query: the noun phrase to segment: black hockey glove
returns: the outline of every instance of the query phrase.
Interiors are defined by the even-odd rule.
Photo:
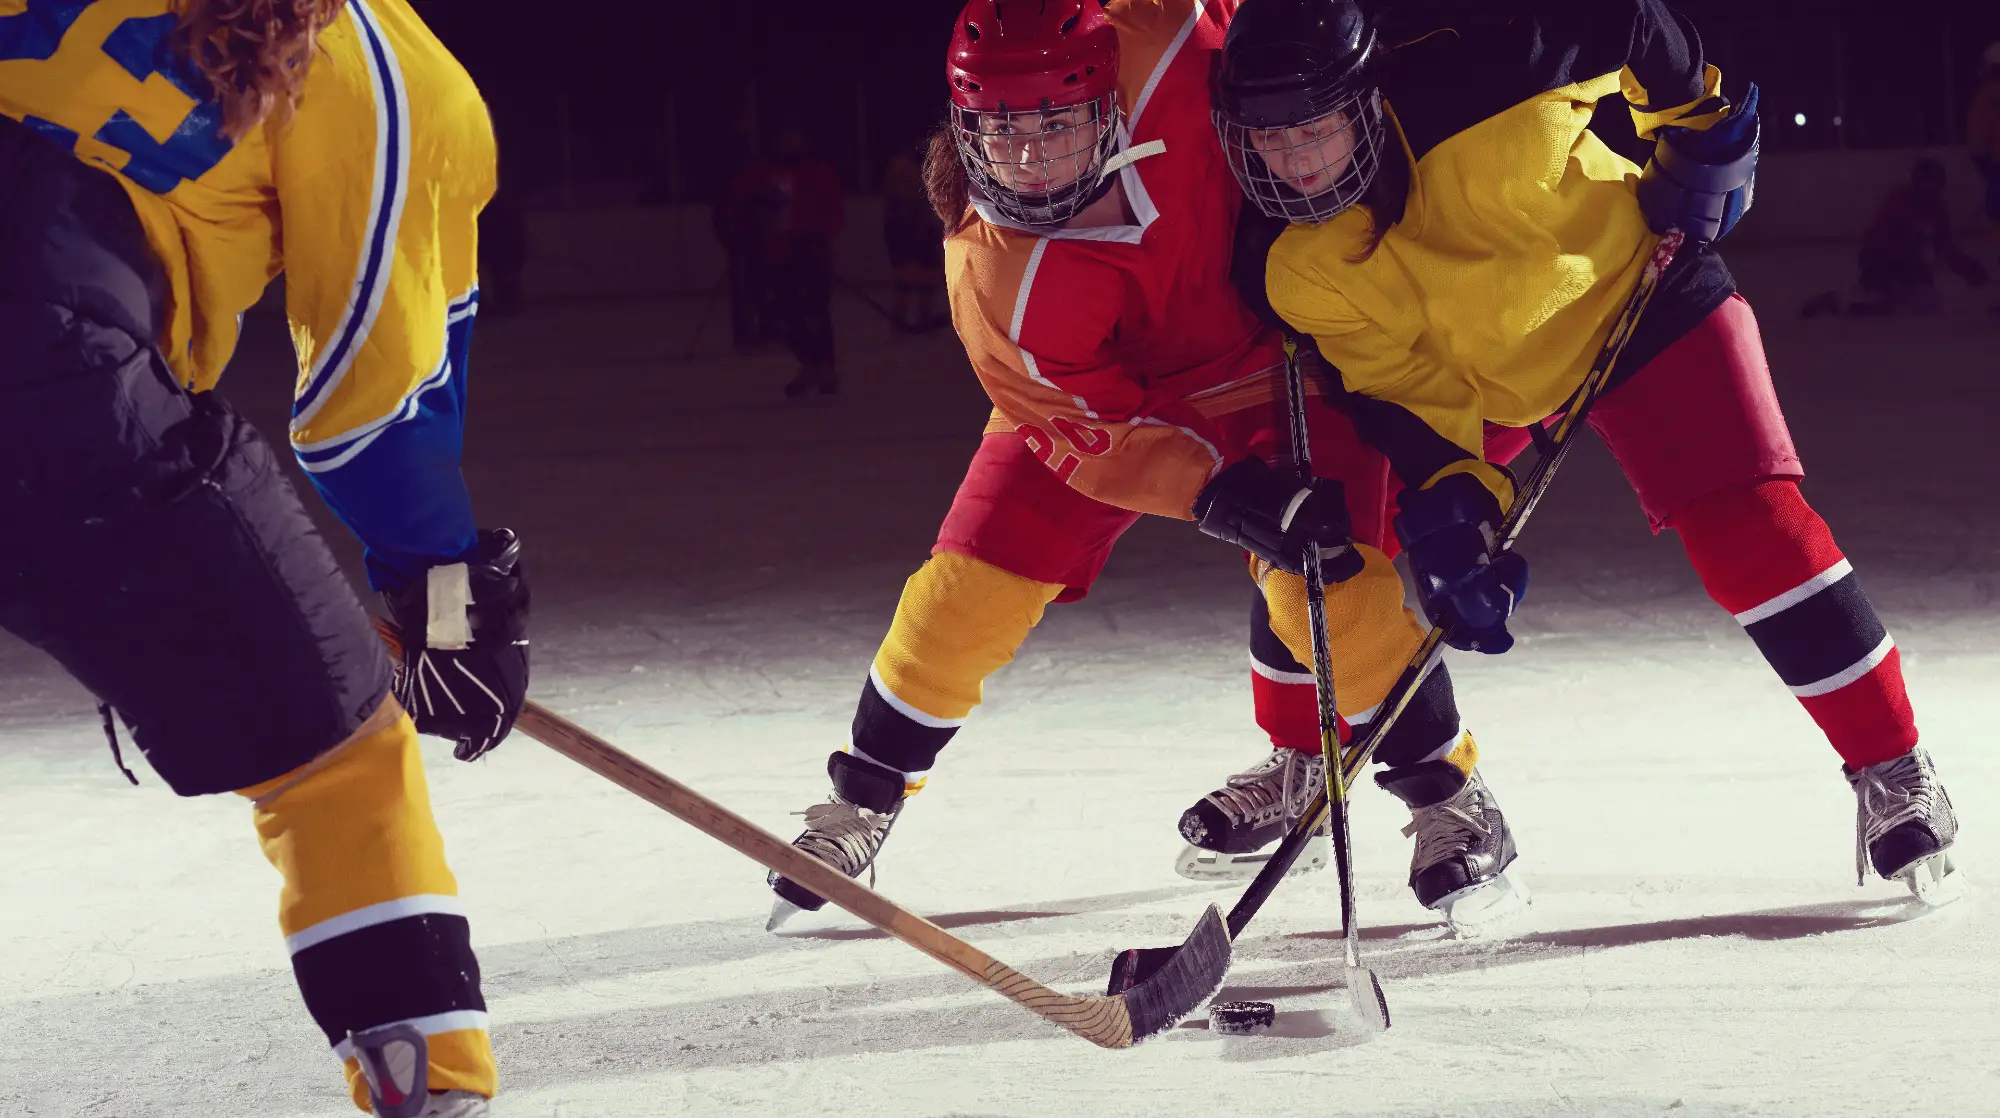
[[[529,651],[526,628],[531,596],[519,560],[520,544],[512,530],[480,530],[474,560],[432,568],[409,586],[383,595],[402,638],[402,659],[396,677],[396,697],[412,717],[419,732],[455,741],[454,757],[472,761],[495,747],[508,735],[525,701],[529,679]]]
[[[1342,484],[1332,479],[1315,478],[1309,487],[1276,471],[1260,459],[1251,456],[1220,472],[1200,491],[1192,510],[1200,531],[1236,545],[1292,574],[1303,574],[1307,547],[1316,541],[1321,547],[1322,577],[1329,582],[1342,582],[1360,572],[1364,559],[1354,547]]]
[[[1514,641],[1505,624],[1527,587],[1527,561],[1510,550],[1491,557],[1501,513],[1496,497],[1471,474],[1453,474],[1422,490],[1404,489],[1393,527],[1407,554],[1425,612],[1433,624],[1445,630],[1445,642],[1460,650],[1500,655],[1512,647]]]
[[[1658,234],[1677,227],[1696,243],[1711,243],[1729,232],[1752,205],[1759,146],[1758,89],[1753,83],[1733,112],[1704,131],[1675,126],[1660,129],[1653,158],[1645,168],[1638,185],[1638,198],[1649,227]]]

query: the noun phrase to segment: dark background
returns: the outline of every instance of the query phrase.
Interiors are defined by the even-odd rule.
[[[552,5],[543,0],[415,0],[416,7],[471,71],[492,105],[502,142],[503,174],[509,187],[534,198],[574,201],[598,184],[617,183],[658,202],[708,200],[731,169],[785,121],[802,124],[819,154],[833,162],[850,192],[872,191],[890,154],[915,148],[943,105],[942,55],[958,0],[884,0],[873,4],[778,2],[668,3],[657,0]],[[1683,0],[1675,6],[1695,22],[1732,95],[1751,79],[1762,86],[1767,149],[1905,147],[1959,143],[1982,51],[2000,37],[2000,3],[1995,0],[1910,0],[1894,5],[1856,0]]]

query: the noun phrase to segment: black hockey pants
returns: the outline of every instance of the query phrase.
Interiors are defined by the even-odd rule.
[[[313,528],[266,441],[217,398],[192,394],[175,381],[155,342],[166,286],[130,200],[118,182],[7,118],[0,117],[0,625],[41,648],[122,715],[152,766],[177,793],[191,795],[243,788],[288,772],[349,737],[385,698],[392,669],[363,609]]]

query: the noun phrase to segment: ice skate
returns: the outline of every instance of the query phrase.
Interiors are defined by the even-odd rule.
[[[1896,759],[1855,770],[1842,769],[1857,797],[1856,883],[1864,885],[1870,864],[1885,879],[1902,881],[1924,905],[1941,906],[1962,898],[1967,884],[1955,866],[1950,852],[1958,827],[1954,809],[1927,753],[1920,748]]]
[[[428,1090],[427,1043],[422,1033],[407,1024],[396,1024],[352,1034],[350,1042],[369,1089],[372,1113],[378,1118],[487,1118],[490,1112],[487,1098],[473,1092],[456,1090],[433,1093]]]
[[[1325,783],[1324,759],[1320,753],[1280,747],[1252,768],[1228,778],[1224,786],[1212,792],[1182,814],[1178,829],[1188,843],[1175,863],[1177,874],[1199,881],[1236,881],[1253,879],[1269,859],[1274,849]],[[1287,878],[1323,869],[1330,859],[1329,843],[1323,827],[1309,842],[1287,874]]]
[[[806,828],[792,844],[849,877],[856,878],[866,869],[873,885],[873,864],[906,799],[906,787],[902,774],[841,752],[829,756],[828,770],[834,786],[829,801],[804,810]],[[824,899],[773,871],[766,878],[776,897],[766,930],[775,931],[799,911],[817,911],[825,905]]]
[[[1510,869],[1517,857],[1516,845],[1499,806],[1476,769],[1468,775],[1449,760],[1436,760],[1378,772],[1376,782],[1409,805],[1413,818],[1403,833],[1415,839],[1409,884],[1420,903],[1444,916],[1456,935],[1468,937],[1494,933],[1521,916],[1532,899],[1524,881]]]

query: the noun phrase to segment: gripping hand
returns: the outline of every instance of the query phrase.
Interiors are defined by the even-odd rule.
[[[1496,497],[1471,474],[1452,474],[1422,490],[1404,490],[1393,526],[1409,558],[1421,602],[1430,621],[1444,630],[1446,643],[1461,650],[1497,654],[1510,650],[1514,640],[1505,623],[1526,592],[1527,561],[1510,550],[1491,556],[1501,515]]]
[[[1751,207],[1759,146],[1758,89],[1753,83],[1739,106],[1729,115],[1702,132],[1683,127],[1660,128],[1654,155],[1644,170],[1638,186],[1638,198],[1649,227],[1658,234],[1678,227],[1693,241],[1707,244],[1726,235]]]
[[[1364,559],[1354,548],[1342,484],[1332,479],[1314,478],[1308,486],[1276,471],[1260,459],[1251,456],[1218,473],[1198,495],[1192,510],[1200,531],[1236,545],[1292,574],[1303,574],[1309,545],[1320,544],[1322,577],[1328,582],[1342,582],[1361,571]]]
[[[431,568],[423,578],[383,596],[402,637],[402,657],[396,677],[395,694],[422,733],[455,741],[454,757],[472,761],[498,745],[510,731],[525,702],[529,677],[529,654],[526,627],[530,596],[519,558],[520,544],[513,531],[481,529],[473,560]]]

